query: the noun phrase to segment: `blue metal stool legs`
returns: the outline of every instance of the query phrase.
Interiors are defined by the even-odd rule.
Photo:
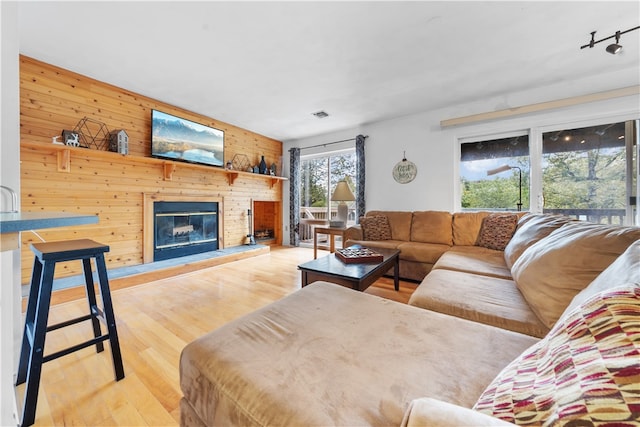
[[[124,372],[116,325],[115,316],[113,311],[112,302],[104,257],[104,253],[95,256],[99,280],[100,290],[105,314],[101,317],[106,324],[107,328],[107,335],[110,341],[115,377],[117,381],[125,377]]]
[[[55,263],[50,263],[43,268],[42,264],[36,257],[31,284],[31,289],[29,297],[24,330],[16,384],[21,384],[26,381],[23,410],[23,426],[33,425],[35,418],[35,411],[42,368],[45,338]]]

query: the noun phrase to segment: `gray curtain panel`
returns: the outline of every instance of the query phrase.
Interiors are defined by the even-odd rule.
[[[364,215],[366,211],[365,202],[365,152],[364,145],[366,137],[362,135],[357,135],[355,145],[356,153],[356,180],[357,184],[356,205],[356,223],[358,223],[360,217]]]
[[[290,154],[290,181],[289,202],[290,210],[289,215],[290,245],[298,247],[300,243],[299,234],[300,212],[300,183],[301,179],[300,174],[300,148],[292,148],[289,150]]]

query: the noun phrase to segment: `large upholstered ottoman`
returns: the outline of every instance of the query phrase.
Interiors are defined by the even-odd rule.
[[[324,282],[316,282],[276,302],[227,324],[187,345],[183,351],[180,363],[180,384],[184,396],[181,402],[181,425],[270,425],[313,426],[400,425],[405,411],[414,398],[432,397],[470,408],[485,388],[503,367],[538,340],[529,336],[383,299]]]

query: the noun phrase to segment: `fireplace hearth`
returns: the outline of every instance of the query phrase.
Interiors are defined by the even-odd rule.
[[[154,261],[157,261],[211,251],[218,250],[218,202],[155,201],[153,205],[154,222]]]

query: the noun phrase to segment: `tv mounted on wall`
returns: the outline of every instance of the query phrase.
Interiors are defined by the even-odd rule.
[[[214,166],[224,166],[224,131],[152,109],[151,126],[151,155],[155,157]]]

